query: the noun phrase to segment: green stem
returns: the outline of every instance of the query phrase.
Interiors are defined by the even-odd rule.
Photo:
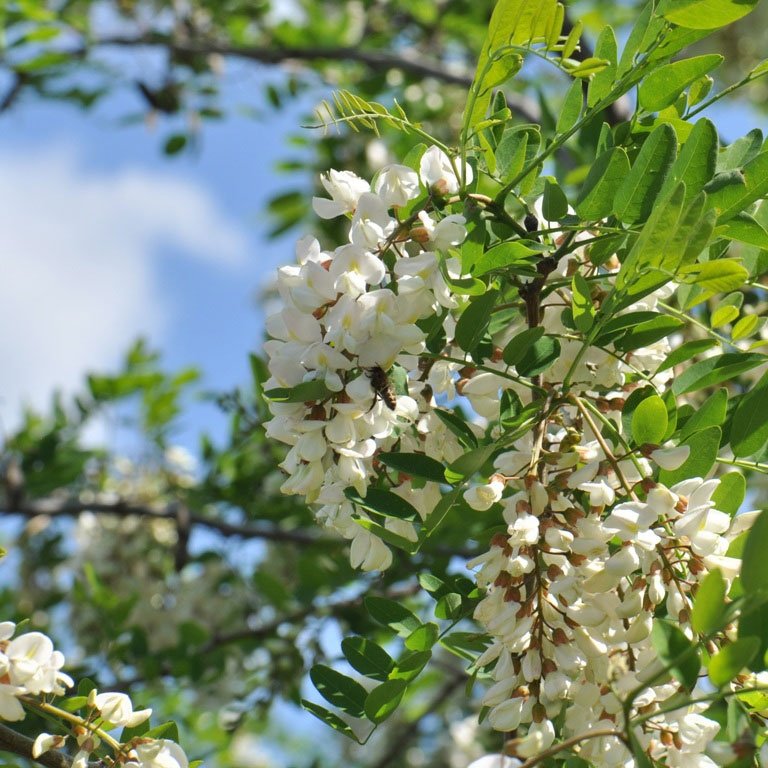
[[[722,344],[728,346],[732,346],[731,341],[710,328],[705,324],[698,320],[692,315],[686,314],[664,302],[659,301],[658,306],[662,307],[666,312],[676,317],[692,324],[698,327],[710,336],[718,341]]]
[[[698,114],[727,95],[744,86],[768,74],[768,69],[755,75],[751,72],[741,80],[727,87],[699,105],[694,109],[687,112],[683,119],[687,121],[692,117]]]
[[[685,707],[726,698],[744,693],[759,692],[768,692],[768,686],[758,686],[750,688],[743,688],[736,690],[720,691],[697,698],[684,701],[673,706],[666,707],[644,715],[639,716],[630,720],[629,726],[640,725],[647,721],[664,714],[677,711]]]

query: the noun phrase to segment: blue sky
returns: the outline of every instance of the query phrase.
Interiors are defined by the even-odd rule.
[[[0,343],[0,414],[6,427],[13,427],[22,400],[41,407],[56,386],[72,393],[86,371],[114,367],[131,341],[141,333],[162,351],[168,366],[201,365],[207,386],[225,390],[248,380],[247,353],[261,345],[262,320],[256,300],[259,287],[278,265],[293,258],[293,235],[276,242],[267,240],[266,200],[295,181],[274,172],[274,163],[288,154],[284,137],[297,131],[310,103],[296,104],[278,113],[265,109],[263,121],[237,116],[203,126],[198,151],[167,159],[160,152],[167,126],[121,125],[119,118],[142,107],[129,92],[90,114],[62,105],[27,102],[0,120],[0,219],[5,242],[0,254],[0,320],[6,330]],[[199,427],[221,427],[222,420],[211,406],[195,408],[181,439],[191,447]],[[263,74],[250,79],[249,90],[257,101]]]

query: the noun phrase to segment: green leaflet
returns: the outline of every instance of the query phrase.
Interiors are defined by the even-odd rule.
[[[645,109],[652,112],[661,110],[674,103],[683,91],[699,78],[715,69],[723,60],[723,56],[716,54],[709,54],[677,61],[654,69],[641,83],[638,92],[640,105]]]
[[[623,180],[616,191],[613,203],[613,213],[623,222],[630,224],[647,219],[661,190],[668,172],[675,158],[677,147],[677,140],[674,129],[669,124],[662,124],[653,130],[643,144],[629,173]]]

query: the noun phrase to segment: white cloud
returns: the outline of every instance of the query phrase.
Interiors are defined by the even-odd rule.
[[[244,264],[247,245],[245,233],[198,183],[173,177],[166,171],[132,169],[113,172],[95,172],[84,169],[75,152],[62,148],[33,153],[0,152],[0,413],[6,428],[15,422],[21,403],[44,406],[55,387],[71,392],[78,386],[85,371],[113,366],[136,335],[145,334],[160,344],[173,319],[171,299],[158,280],[158,263],[171,249],[181,269],[185,258],[211,262],[211,268],[237,268]]]

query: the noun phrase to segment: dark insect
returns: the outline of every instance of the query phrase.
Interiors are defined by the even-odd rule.
[[[373,404],[375,405],[377,397],[381,399],[389,410],[394,411],[396,407],[396,395],[387,374],[380,365],[365,369],[376,397]]]

